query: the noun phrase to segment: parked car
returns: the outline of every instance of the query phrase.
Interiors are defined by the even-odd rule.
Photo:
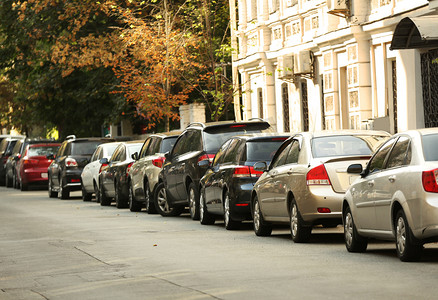
[[[56,155],[50,155],[46,158],[53,160],[48,169],[48,189],[49,197],[55,197],[57,196],[62,199],[68,199],[71,191],[76,191],[81,190],[81,174],[83,169],[90,159],[97,146],[103,143],[113,142],[115,140],[108,138],[77,138],[74,136],[69,136],[61,145]]]
[[[100,202],[98,190],[99,190],[99,182],[98,178],[99,174],[104,166],[100,161],[103,157],[109,159],[116,149],[120,142],[112,142],[108,143],[104,143],[99,145],[96,149],[91,157],[90,161],[84,168],[81,174],[81,181],[82,197],[83,201],[91,201],[94,192],[96,197],[96,202]]]
[[[48,181],[48,168],[52,161],[46,157],[55,154],[58,150],[61,143],[38,141],[29,141],[24,144],[24,148],[20,155],[15,157],[14,176],[15,187],[20,187],[23,192],[28,189],[29,185],[47,185]]]
[[[128,184],[128,174],[130,169],[134,162],[132,154],[139,151],[143,145],[143,141],[131,141],[127,142],[121,142],[116,149],[109,160],[103,157],[100,161],[104,166],[99,175],[99,194],[100,204],[103,206],[107,206],[111,204],[113,197],[115,200],[117,208],[124,208],[128,207],[128,193],[129,189]]]
[[[18,140],[17,140],[12,150],[11,154],[7,159],[4,165],[5,171],[5,186],[7,187],[11,187],[18,188],[18,182],[16,179],[16,174],[15,170],[16,162],[21,156],[23,150],[26,143],[25,143],[27,139],[20,139]],[[15,181],[14,179],[15,176]]]
[[[342,223],[342,202],[344,194],[351,183],[358,175],[348,175],[346,171],[348,166],[353,163],[365,164],[379,145],[389,137],[389,133],[378,131],[340,131],[336,132],[305,132],[294,135],[280,146],[268,168],[267,163],[259,162],[254,165],[254,170],[265,171],[254,186],[251,201],[255,234],[259,236],[271,235],[273,224],[288,224],[291,229],[291,235],[294,242],[305,242],[310,238],[312,227],[316,225],[322,225],[326,227],[333,227]]]
[[[228,230],[239,228],[241,221],[252,219],[250,207],[250,199],[252,190],[255,183],[262,174],[262,172],[254,170],[253,165],[260,160],[269,163],[278,148],[290,135],[266,134],[260,133],[234,137],[226,141],[221,147],[216,154],[212,164],[208,169],[200,181],[200,220],[201,224],[214,224],[215,220],[218,216],[223,216],[225,228]]]
[[[18,140],[22,140],[26,137],[20,136],[5,136],[7,137],[3,137],[2,141],[0,143],[0,185],[5,185],[6,183],[6,164],[8,159],[11,155],[14,147]]]
[[[351,165],[348,169],[349,174],[360,174],[360,178],[352,184],[345,195],[343,206],[344,237],[347,250],[351,252],[364,252],[367,247],[369,238],[381,239],[395,241],[397,255],[401,261],[415,261],[420,259],[424,243],[438,242],[438,128],[430,128],[409,131],[395,135],[383,145],[373,156],[365,169],[359,165]]]
[[[179,131],[172,131],[172,132],[150,135],[145,141],[139,153],[134,153],[133,157],[135,161],[129,171],[128,184],[129,189],[128,194],[129,207],[131,211],[139,211],[145,206],[148,213],[156,213],[156,210],[153,197],[158,183],[158,177],[164,162],[164,153],[169,152],[172,148],[181,132]]]
[[[198,163],[204,160],[211,162],[215,154],[223,143],[232,136],[248,133],[263,132],[268,132],[273,130],[268,122],[257,120],[244,122],[222,122],[206,124],[200,123],[194,123],[189,125],[179,137],[171,151],[165,155],[166,160],[159,178],[159,184],[156,189],[154,200],[158,211],[163,216],[173,216],[181,214],[185,207],[189,206],[190,215],[193,220],[199,220],[199,185],[200,179],[204,174],[207,169],[207,165]]]

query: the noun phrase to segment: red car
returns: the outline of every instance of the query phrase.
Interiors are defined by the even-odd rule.
[[[23,153],[17,162],[16,167],[16,173],[18,178],[18,183],[22,191],[28,189],[30,183],[34,184],[45,185],[48,183],[48,168],[52,161],[46,157],[49,155],[55,155],[60,147],[60,143],[39,143],[35,144],[30,144],[24,149]]]

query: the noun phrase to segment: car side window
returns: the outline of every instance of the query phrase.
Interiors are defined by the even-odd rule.
[[[244,143],[239,139],[233,139],[230,144],[229,148],[227,150],[226,155],[225,153],[224,163],[237,163],[240,159],[243,147],[242,147]]]
[[[275,159],[272,163],[271,165],[271,169],[285,164],[286,160],[287,157],[292,145],[295,143],[291,142],[287,145],[287,146],[283,148],[281,152],[279,153],[278,154]]]
[[[93,154],[92,158],[89,160],[92,162],[97,160],[98,158],[99,160],[99,156],[102,151],[102,148],[100,147],[99,146]]]
[[[369,173],[373,173],[381,170],[384,169],[385,160],[388,155],[389,152],[397,139],[398,138],[393,138],[389,140],[377,151],[377,152],[373,157],[369,163]]]
[[[299,143],[297,140],[294,140],[291,147],[287,157],[286,160],[285,164],[291,164],[296,163],[298,162],[299,152],[300,152]]]
[[[159,152],[161,141],[163,139],[156,137],[154,137],[152,143],[151,141],[151,145],[148,150],[148,155],[154,155]]]
[[[127,151],[125,146],[122,146],[117,160],[119,161],[123,161],[127,159],[126,158]]]
[[[396,143],[388,158],[387,168],[399,167],[410,163],[410,154],[409,157],[408,159],[408,154],[410,146],[410,141],[409,137],[401,136]]]
[[[172,155],[174,156],[178,156],[184,153],[185,153],[184,150],[185,146],[188,136],[189,132],[185,132],[182,136],[180,136],[173,148]]]
[[[234,139],[229,139],[231,140],[227,140],[220,148],[216,154],[212,165],[215,166],[222,163],[224,161],[225,153],[227,153],[227,149],[233,140]]]
[[[202,150],[202,136],[201,131],[197,130],[192,130],[187,141],[187,145],[186,143],[187,148],[185,152],[199,151]]]
[[[122,146],[121,144],[119,147],[117,147],[110,159],[111,162],[118,161],[119,159]]]
[[[64,153],[65,148],[67,143],[65,143],[67,142],[63,143],[61,147],[60,147],[58,152],[56,156],[58,157],[62,157]]]
[[[148,138],[144,143],[140,152],[139,158],[142,158],[146,156],[147,155],[147,151],[150,144],[152,138]]]

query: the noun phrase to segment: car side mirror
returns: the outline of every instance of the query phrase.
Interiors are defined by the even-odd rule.
[[[53,154],[48,154],[50,155],[46,155],[46,158],[49,160],[54,160],[55,159],[55,155]]]
[[[109,162],[108,158],[104,157],[106,158],[103,158],[99,160],[100,164],[108,164]]]
[[[131,157],[133,160],[137,161],[139,158],[138,152],[136,152],[132,154]]]
[[[350,165],[347,169],[347,173],[354,174],[361,174],[363,172],[363,168],[361,164],[354,164]]]
[[[256,162],[253,167],[255,171],[263,172],[267,171],[267,163],[264,161],[259,161],[261,162]]]

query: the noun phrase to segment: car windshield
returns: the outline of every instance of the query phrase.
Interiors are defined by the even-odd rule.
[[[34,147],[30,147],[28,150],[27,156],[31,157],[34,156],[45,156],[49,155],[54,154],[58,151],[59,146],[36,146]]]
[[[204,144],[206,147],[206,152],[210,154],[215,153],[219,150],[220,147],[225,141],[234,136],[243,134],[248,133],[257,133],[270,131],[270,125],[266,123],[254,124],[240,124],[231,124],[227,126],[223,126],[216,128],[209,128],[205,130],[204,138],[205,136]]]
[[[438,151],[436,151],[436,150],[438,146],[438,134],[427,134],[429,135],[424,135],[422,138],[423,145],[423,149],[425,161],[438,161]]]
[[[165,138],[162,140],[161,146],[160,153],[165,153],[170,151],[175,143],[178,137],[179,136],[175,136],[171,137]]]
[[[247,161],[256,162],[260,161],[264,161],[269,163],[272,159],[273,156],[277,150],[284,141],[286,139],[272,139],[270,140],[251,141],[247,143]]]
[[[371,136],[347,135],[343,136],[338,135],[334,136],[317,137],[312,139],[312,151],[313,157],[318,158],[324,157],[339,156],[371,155],[377,147],[377,144],[380,145],[384,140],[382,136],[380,139]],[[376,143],[379,141],[380,143]]]
[[[93,153],[96,149],[102,142],[103,141],[77,141],[72,143],[72,147],[71,154],[74,155],[92,155]]]

